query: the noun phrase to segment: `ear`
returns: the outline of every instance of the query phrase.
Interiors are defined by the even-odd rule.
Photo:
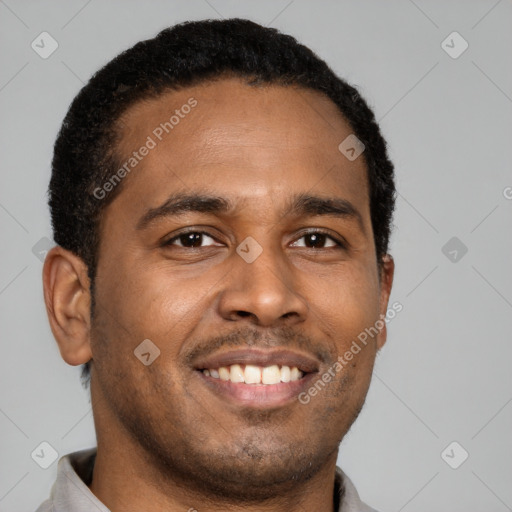
[[[387,327],[385,321],[393,281],[395,264],[392,256],[387,254],[382,257],[382,267],[380,273],[380,303],[379,307],[380,319],[384,325],[377,336],[376,344],[377,346],[377,351],[381,349],[385,343],[387,338]]]
[[[43,267],[43,278],[44,298],[51,328],[58,345],[62,357],[68,364],[76,366],[88,362],[92,357],[90,346],[90,308],[91,300],[89,288],[90,282],[87,273],[87,267],[82,259],[62,247],[58,246],[53,248],[48,252]]]

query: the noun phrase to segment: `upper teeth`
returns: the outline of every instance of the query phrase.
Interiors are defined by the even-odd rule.
[[[282,366],[274,365],[263,367],[252,365],[246,365],[232,364],[234,365],[220,367],[217,369],[204,369],[203,373],[214,378],[219,378],[225,381],[229,381],[237,383],[256,384],[276,384],[282,382],[286,382],[295,381],[299,379],[303,376],[303,372],[296,367]]]

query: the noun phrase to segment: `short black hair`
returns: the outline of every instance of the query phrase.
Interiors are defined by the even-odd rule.
[[[122,162],[116,150],[120,137],[119,120],[129,107],[141,100],[157,96],[168,90],[176,90],[226,76],[238,77],[250,85],[271,85],[294,86],[321,92],[335,103],[357,137],[365,146],[364,157],[367,167],[371,218],[378,265],[382,269],[382,257],[387,253],[395,201],[394,168],[387,154],[386,144],[372,111],[356,89],[337,76],[323,60],[291,36],[245,19],[234,18],[223,20],[208,20],[185,22],[163,30],[154,38],[139,42],[113,59],[92,76],[73,101],[66,115],[55,143],[51,178],[48,191],[54,239],[57,244],[79,256],[86,263],[91,286],[91,314],[94,315],[94,286],[100,238],[100,223],[104,210],[122,189],[122,182],[100,201],[94,194],[118,169]],[[81,379],[90,379],[90,368],[87,362],[83,367]]]

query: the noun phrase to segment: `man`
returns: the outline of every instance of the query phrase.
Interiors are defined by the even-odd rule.
[[[154,39],[138,43],[106,65],[85,86],[70,107],[55,146],[49,201],[56,245],[48,254],[43,271],[45,297],[50,323],[64,360],[71,365],[84,365],[83,376],[89,377],[98,448],[62,457],[51,498],[37,510],[61,512],[110,511],[368,511],[348,477],[336,465],[339,444],[362,409],[370,382],[375,356],[386,340],[385,319],[395,266],[387,251],[395,192],[392,166],[373,114],[356,90],[334,75],[324,62],[289,36],[246,20],[188,22],[163,31]]]

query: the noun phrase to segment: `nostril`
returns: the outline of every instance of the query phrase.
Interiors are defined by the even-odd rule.
[[[251,315],[251,313],[246,311],[237,311],[237,314],[241,317],[246,317]]]

